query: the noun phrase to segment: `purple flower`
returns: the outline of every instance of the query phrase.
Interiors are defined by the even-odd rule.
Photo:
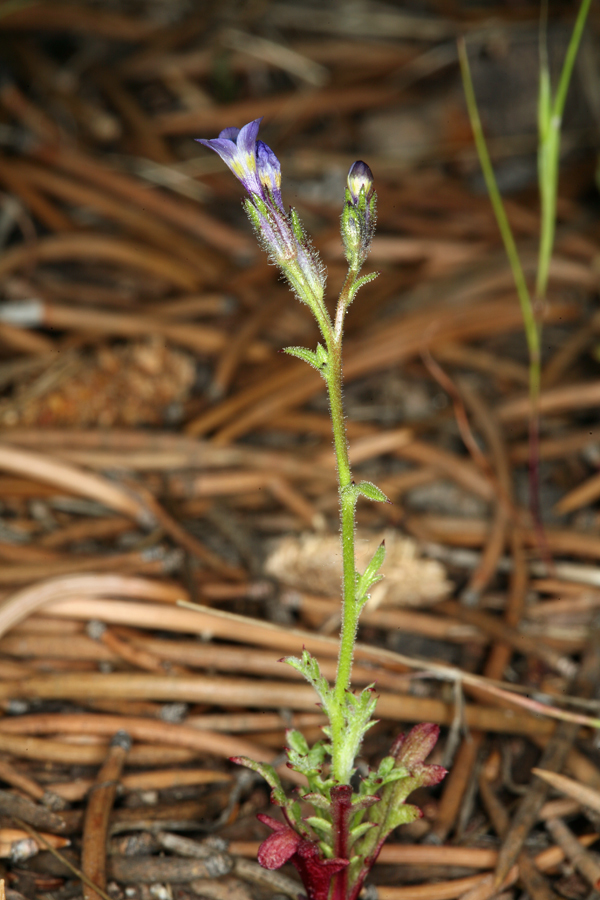
[[[281,195],[281,173],[279,161],[274,153],[263,141],[257,140],[261,117],[238,129],[232,126],[221,131],[218,138],[210,140],[196,139],[201,143],[217,153],[243,185],[251,197],[257,196],[268,205],[274,204],[280,211],[284,212]]]
[[[257,139],[261,117],[245,125],[240,129],[230,127],[223,130],[215,140],[196,139],[201,143],[218,154],[242,184],[250,196],[243,205],[256,231],[259,240],[273,262],[281,268],[291,286],[301,301],[322,309],[325,280],[325,273],[319,258],[306,235],[294,209],[287,213],[283,205],[281,193],[281,170],[279,160],[268,145]]]

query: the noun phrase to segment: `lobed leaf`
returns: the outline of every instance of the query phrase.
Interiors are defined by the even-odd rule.
[[[288,806],[290,802],[286,796],[277,773],[271,765],[253,760],[247,757],[232,757],[230,761],[239,765],[244,766],[256,772],[262,776],[272,789],[271,798],[271,802],[275,805],[282,807]]]
[[[318,660],[310,654],[307,650],[303,650],[302,658],[292,657],[286,657],[282,660],[287,663],[300,672],[313,687],[320,699],[326,712],[329,714],[333,700],[331,689],[327,681],[320,671]]]
[[[283,349],[283,352],[289,355],[302,360],[312,367],[316,369],[320,374],[325,375],[324,370],[327,364],[327,357],[326,352],[319,344],[316,353],[307,348],[290,346]],[[318,352],[320,347],[321,353]],[[325,358],[322,357],[325,353]]]

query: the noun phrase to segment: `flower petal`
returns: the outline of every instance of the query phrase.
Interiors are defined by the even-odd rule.
[[[361,160],[357,160],[351,167],[348,174],[347,182],[352,198],[353,203],[356,205],[359,199],[361,189],[364,189],[367,200],[373,195],[373,175],[368,165]]]
[[[251,155],[255,160],[256,150],[256,142],[262,116],[245,125],[241,128],[237,136],[236,143],[241,155]]]
[[[233,165],[237,157],[237,149],[236,145],[232,140],[224,138],[211,139],[213,140],[200,139],[196,139],[196,141],[215,151],[228,166],[233,170]]]
[[[219,135],[219,139],[227,139],[237,143],[237,139],[241,129],[231,126],[222,130]]]
[[[261,183],[272,195],[278,207],[283,211],[281,192],[281,170],[280,163],[277,157],[270,147],[260,140],[256,144],[256,155],[258,174]]]
[[[251,196],[256,194],[263,199],[264,193],[257,171],[256,148],[256,140],[261,120],[261,117],[245,125],[240,129],[229,127],[221,131],[219,138],[210,140],[198,139],[200,143],[215,151],[228,166]]]

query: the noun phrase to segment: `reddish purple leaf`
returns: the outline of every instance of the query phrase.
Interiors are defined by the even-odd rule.
[[[395,758],[398,764],[404,766],[410,770],[418,763],[423,763],[435,746],[439,735],[439,726],[432,723],[422,723],[413,727],[407,735],[402,734],[396,740],[391,749],[391,753]]]
[[[257,818],[261,823],[266,825],[274,831],[278,832],[290,827],[286,823],[282,823],[282,822],[264,813],[257,814]]]
[[[316,843],[303,840],[291,860],[298,872],[307,893],[308,900],[328,900],[330,883],[333,876],[348,866],[349,861],[345,859],[322,859],[320,851]]]
[[[263,841],[259,848],[257,858],[260,865],[264,868],[271,870],[279,868],[287,862],[295,854],[302,839],[295,831],[288,827],[283,827],[282,829],[275,832]]]

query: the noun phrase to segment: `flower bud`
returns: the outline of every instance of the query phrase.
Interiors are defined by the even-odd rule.
[[[376,214],[376,197],[373,185],[373,175],[368,165],[359,160],[352,165],[348,174],[344,208],[342,213],[341,230],[345,251],[346,258],[350,266],[359,270],[368,255],[375,228]]]
[[[373,176],[369,166],[364,162],[358,159],[350,168],[347,179],[348,188],[350,192],[353,203],[358,204],[361,192],[361,190],[364,190],[366,201],[370,199],[373,193]]]

